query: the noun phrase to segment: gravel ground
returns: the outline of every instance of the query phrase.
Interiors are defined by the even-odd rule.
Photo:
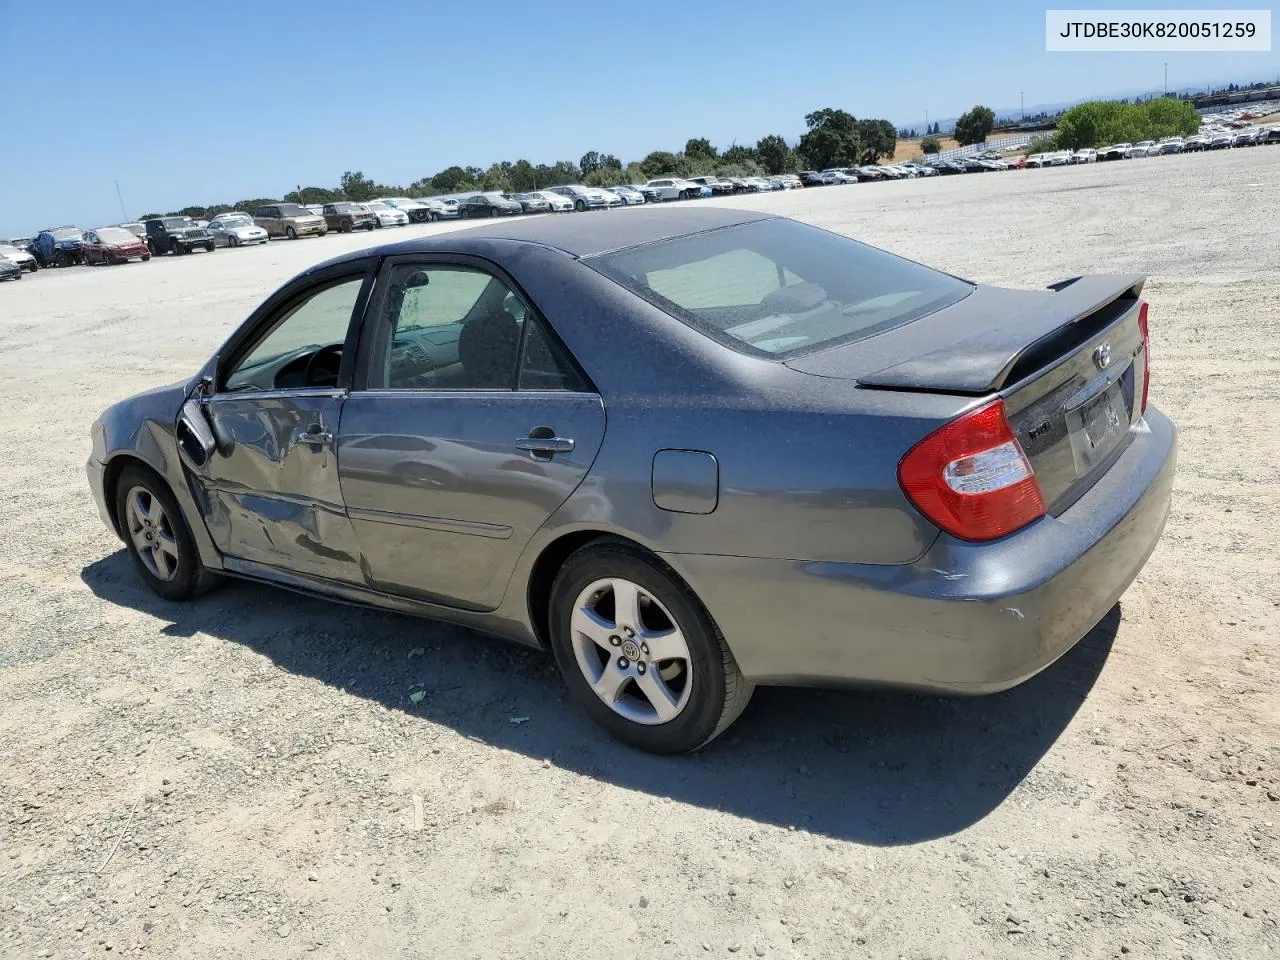
[[[1015,691],[977,700],[762,689],[729,735],[699,756],[658,760],[609,742],[568,704],[549,658],[448,626],[334,605],[236,583],[191,605],[168,605],[142,590],[119,543],[100,526],[82,476],[91,419],[112,400],[188,375],[268,291],[310,263],[383,237],[332,237],[115,267],[48,271],[0,288],[0,410],[5,411],[0,479],[0,714],[0,957],[392,957],[1262,957],[1280,954],[1280,580],[1275,543],[1280,511],[1280,150],[1263,148],[1091,166],[813,190],[736,201],[807,219],[977,280],[1032,288],[1088,271],[1147,272],[1153,336],[1153,398],[1181,427],[1180,473],[1165,539],[1118,607],[1063,661]],[[397,230],[400,238],[452,227]]]

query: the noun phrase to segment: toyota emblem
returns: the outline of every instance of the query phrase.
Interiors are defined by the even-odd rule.
[[[1109,365],[1111,357],[1111,349],[1109,343],[1104,342],[1095,348],[1093,355],[1093,360],[1096,366],[1100,370],[1105,370]]]

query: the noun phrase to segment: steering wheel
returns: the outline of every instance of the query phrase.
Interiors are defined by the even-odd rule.
[[[339,370],[343,345],[339,343],[323,347],[316,351],[309,359],[305,368],[303,382],[306,386],[319,387],[336,386],[338,382]],[[338,359],[338,365],[332,370],[321,368],[321,358],[327,358],[331,356]]]

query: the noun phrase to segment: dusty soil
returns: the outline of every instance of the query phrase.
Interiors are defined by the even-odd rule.
[[[1078,167],[815,189],[739,200],[813,221],[978,280],[1035,287],[1088,270],[1149,273],[1156,402],[1181,428],[1179,477],[1167,534],[1117,608],[1064,660],[1020,689],[976,700],[763,689],[728,736],[698,756],[657,760],[612,744],[573,710],[547,657],[429,622],[335,606],[252,585],[231,585],[192,605],[169,605],[147,594],[93,510],[82,473],[90,421],[108,402],[188,374],[272,287],[303,267],[371,239],[332,237],[124,266],[49,271],[0,288],[0,410],[4,410],[0,523],[0,957],[324,957],[1264,957],[1280,954],[1280,579],[1276,548],[1280,509],[1280,150],[1262,148]]]
[[[924,155],[921,146],[922,138],[914,139],[898,139],[894,156],[891,161],[881,161],[884,162],[899,162],[911,159],[919,159]],[[954,149],[959,146],[958,142],[947,136],[939,136],[942,151]]]

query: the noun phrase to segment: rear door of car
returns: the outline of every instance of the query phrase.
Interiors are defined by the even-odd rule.
[[[546,320],[505,273],[488,261],[468,257],[411,255],[385,261],[362,333],[355,383],[343,411],[337,455],[343,496],[372,585],[386,591],[468,609],[489,610],[499,606],[518,558],[534,534],[585,478],[603,439],[605,419],[602,399],[562,346]]]

